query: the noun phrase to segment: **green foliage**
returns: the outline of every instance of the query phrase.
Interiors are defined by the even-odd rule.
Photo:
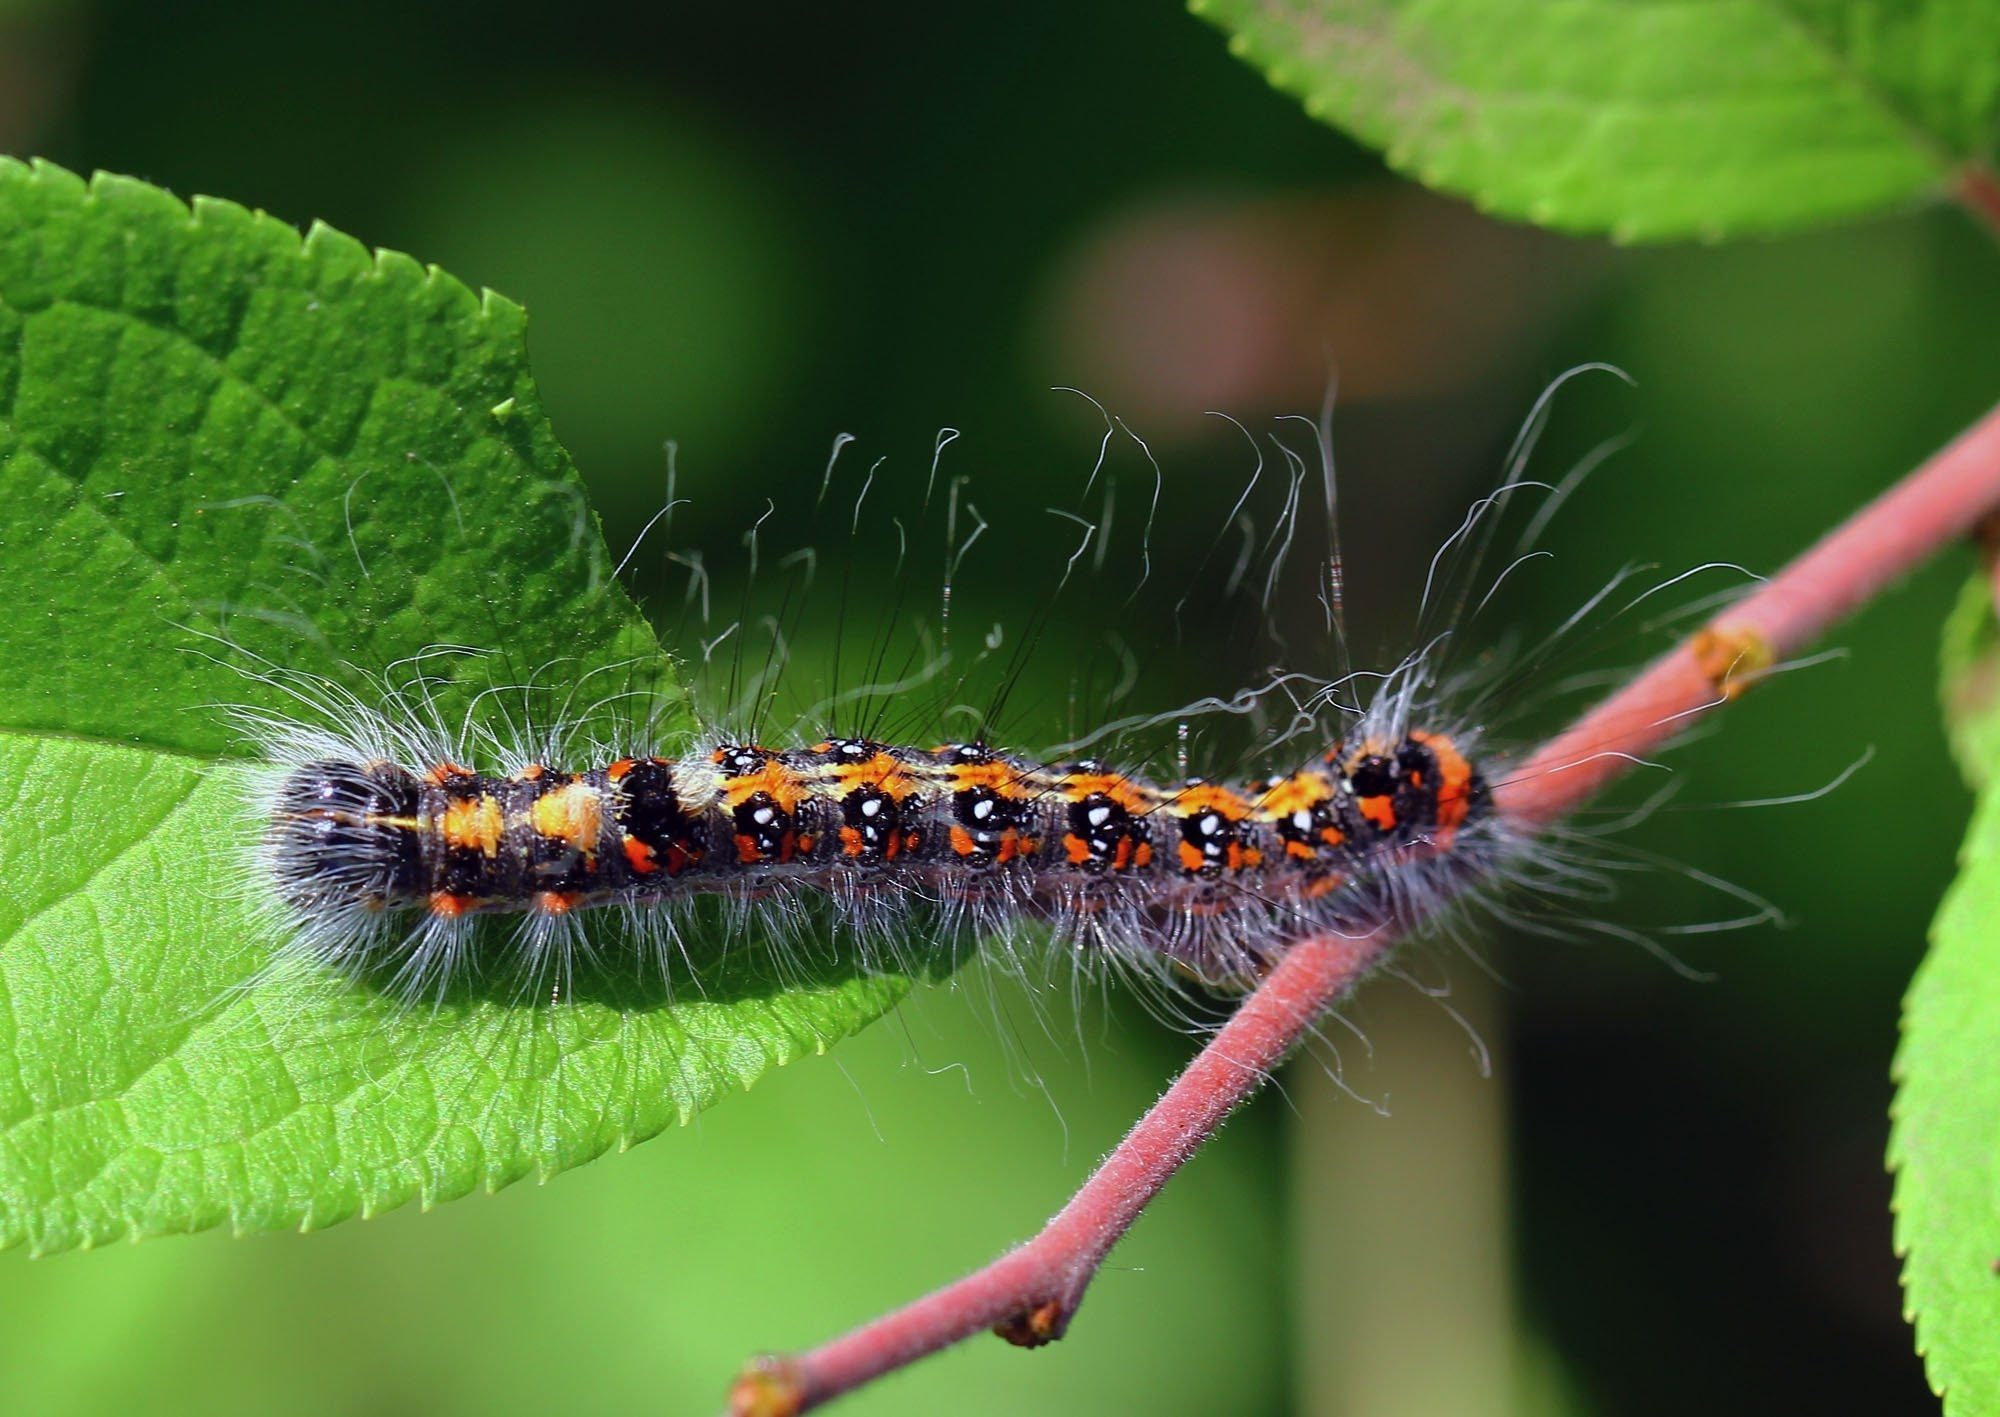
[[[551,1172],[651,1135],[802,1052],[819,1050],[880,1014],[906,984],[835,969],[778,983],[754,950],[715,963],[671,997],[612,987],[554,1010],[472,997],[433,1013],[400,1011],[364,990],[267,977],[275,942],[245,900],[240,864],[257,828],[244,809],[247,766],[215,704],[284,708],[281,690],[243,670],[265,662],[346,684],[441,643],[504,648],[503,663],[466,655],[427,662],[442,715],[505,713],[486,690],[524,675],[609,673],[646,701],[673,705],[664,652],[611,575],[600,533],[528,376],[519,307],[319,226],[308,234],[221,201],[182,202],[144,183],[0,161],[0,553],[23,604],[0,620],[0,873],[0,1242],[47,1250],[227,1222],[239,1230],[312,1226]]]
[[[1231,48],[1321,118],[1384,150],[1391,165],[1430,186],[1468,196],[1487,210],[1561,229],[1645,240],[1777,232],[1905,204],[1942,190],[1956,168],[1989,155],[2000,110],[2000,5],[1991,0],[1695,0],[1667,5],[1588,0],[1191,0],[1192,8],[1231,32]]]
[[[0,1256],[0,1386],[19,1417],[96,1417],[198,1409],[203,1417],[344,1417],[387,1411],[438,1417],[518,1417],[578,1410],[717,1417],[722,1391],[751,1348],[840,1332],[864,1314],[985,1261],[1036,1228],[1093,1156],[1064,1137],[1113,1138],[1157,1093],[1166,1057],[1146,1046],[1095,1049],[1088,1072],[1047,1059],[1054,1095],[1007,1086],[1018,1047],[960,995],[930,990],[911,1010],[917,1034],[879,1025],[702,1116],[690,1133],[496,1197],[420,1215],[413,1209],[291,1243],[114,1245],[82,1262],[31,1263]],[[1288,1289],[1271,1278],[1287,1260],[1286,1169],[1271,1115],[1244,1119],[1150,1211],[1094,1290],[1076,1340],[1024,1356],[1002,1342],[976,1342],[879,1385],[849,1405],[862,1417],[1020,1417],[1024,1413],[1286,1414]],[[1201,1334],[1201,1343],[1162,1344],[1161,1334]]]
[[[2000,629],[1994,618],[1994,587],[1984,577],[1976,576],[1967,582],[1943,628],[1941,656],[1942,674],[1941,690],[1947,736],[1958,766],[1973,790],[1984,786],[1995,762],[2000,762]]]
[[[2000,1329],[2000,1077],[1993,1065],[2000,1052],[2000,794],[1992,786],[1991,771],[2000,746],[2000,714],[1995,705],[1995,638],[1990,585],[1976,577],[1946,628],[1944,697],[1955,749],[1968,776],[1983,792],[1960,855],[1961,870],[1935,921],[1932,946],[1905,1000],[1902,1044],[1897,1055],[1890,1161],[1895,1170],[1896,1249],[1903,1257],[1906,1306],[1931,1381],[1952,1417],[2000,1411],[2000,1353],[1992,1338]]]

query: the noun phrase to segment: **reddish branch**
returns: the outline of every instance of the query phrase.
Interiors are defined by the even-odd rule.
[[[1578,806],[1629,764],[1618,753],[1643,754],[1679,732],[1690,717],[1734,697],[1764,669],[1798,653],[1825,631],[1944,545],[1970,535],[2000,504],[2000,409],[1996,409],[1764,584],[1739,601],[1528,759],[1500,800],[1501,811],[1527,824],[1548,820]]]
[[[1315,938],[1295,945],[1055,1218],[1034,1239],[967,1277],[807,1353],[753,1360],[731,1391],[733,1417],[792,1417],[983,1330],[1031,1347],[1062,1337],[1100,1263],[1155,1195],[1239,1104],[1252,1094],[1322,1015],[1382,959],[1395,942],[1386,927],[1359,939]],[[1495,792],[1499,812],[1530,829],[1576,808],[1636,760],[1682,731],[1692,718],[1725,702],[1943,546],[1965,536],[2000,503],[2000,408],[1994,410],[1912,474],[1536,752]]]

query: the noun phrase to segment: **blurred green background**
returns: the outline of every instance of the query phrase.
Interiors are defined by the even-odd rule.
[[[327,222],[523,300],[551,411],[621,547],[662,497],[665,439],[679,442],[683,540],[725,548],[770,494],[802,508],[837,431],[921,474],[936,427],[966,431],[948,457],[997,521],[988,573],[1049,534],[1038,508],[1071,496],[1096,447],[1094,414],[1050,384],[1080,385],[1125,415],[1167,468],[1157,566],[1168,577],[1214,533],[1213,490],[1244,475],[1241,437],[1202,413],[1311,412],[1334,365],[1352,597],[1364,642],[1392,644],[1428,553],[1483,484],[1545,381],[1581,360],[1614,361],[1638,384],[1580,383],[1558,405],[1543,470],[1622,430],[1638,436],[1556,523],[1557,570],[1533,592],[1550,623],[1624,558],[1770,568],[1980,413],[2000,386],[2000,250],[1951,210],[1909,215],[1777,244],[1625,251],[1497,224],[1401,183],[1229,58],[1220,35],[1166,5],[659,10],[489,4],[476,17],[397,5],[45,3],[0,8],[0,146]],[[1324,1050],[1232,1124],[1117,1251],[1066,1343],[1032,1354],[975,1342],[853,1399],[855,1412],[1467,1414],[1934,1410],[1900,1319],[1881,1156],[1898,1006],[1967,811],[1934,711],[1934,634],[1962,565],[1932,570],[1841,633],[1846,658],[1778,679],[1673,758],[1686,806],[1809,791],[1872,746],[1875,760],[1836,793],[1785,809],[1662,812],[1631,842],[1770,897],[1792,924],[1677,941],[1699,984],[1627,944],[1498,939],[1419,952],[1411,969],[1454,988],[1444,1005],[1393,979],[1376,982]],[[36,1262],[0,1255],[0,1391],[9,1412],[709,1411],[750,1350],[806,1345],[985,1259],[1038,1225],[1161,1086],[1191,1046],[1127,1002],[1010,1031],[976,991],[936,989],[833,1056],[793,1065],[679,1133],[538,1187],[300,1237],[198,1238]],[[1236,686],[1233,649],[1194,642],[1148,668],[1148,709]],[[1718,914],[1715,897],[1668,868],[1639,877],[1611,917],[1635,927]],[[1023,680],[1063,718],[1068,627]],[[1488,1080],[1459,1013],[1494,1056]]]

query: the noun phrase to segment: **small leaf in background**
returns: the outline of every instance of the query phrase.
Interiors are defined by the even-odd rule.
[[[776,979],[759,951],[739,949],[676,992],[610,989],[545,1010],[482,998],[434,1012],[399,1011],[365,990],[257,982],[277,943],[245,898],[239,863],[249,837],[241,750],[214,706],[286,707],[281,690],[240,670],[257,657],[343,684],[444,643],[505,652],[427,661],[446,722],[467,710],[489,722],[509,711],[481,691],[525,677],[600,675],[678,713],[662,648],[611,575],[609,554],[527,372],[522,311],[412,260],[210,200],[189,206],[146,184],[0,160],[0,562],[35,594],[0,621],[0,873],[0,1243],[43,1251],[226,1223],[239,1230],[310,1226],[549,1173],[658,1132],[781,1063],[851,1033],[898,999],[906,983],[829,964]]]
[[[1322,119],[1383,150],[1391,166],[1430,186],[1470,197],[1485,210],[1561,229],[1645,240],[1780,232],[1904,205],[1944,192],[1964,165],[1984,161],[1993,145],[2000,106],[2000,5],[1990,0],[1809,0],[1691,0],[1669,5],[1590,0],[1192,0],[1192,9],[1231,32],[1231,48]]]
[[[1944,699],[1953,746],[1969,779],[1984,789],[1960,854],[1960,872],[1934,922],[1932,945],[1905,999],[1889,1159],[1895,1171],[1895,1245],[1904,1262],[1905,1306],[1933,1388],[1942,1394],[1947,1417],[1970,1417],[2000,1410],[2000,1139],[2000,894],[2000,793],[1994,792],[1990,773],[2000,751],[2000,711],[1996,711],[1992,587],[1982,576],[1970,582],[1945,630]]]

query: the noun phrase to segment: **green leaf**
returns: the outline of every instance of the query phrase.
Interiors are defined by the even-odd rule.
[[[439,714],[493,725],[519,709],[491,690],[527,677],[615,683],[623,692],[582,726],[615,734],[636,699],[685,723],[664,651],[612,575],[600,532],[527,374],[521,309],[399,255],[373,252],[321,225],[307,234],[225,202],[179,200],[141,183],[0,160],[0,555],[16,601],[0,619],[0,1071],[0,1243],[44,1250],[213,1225],[305,1228],[546,1174],[654,1134],[790,1058],[821,1049],[882,1013],[908,985],[830,961],[776,977],[766,952],[735,949],[672,992],[618,979],[552,1007],[468,997],[433,1011],[400,1009],[365,989],[271,973],[276,941],[239,866],[254,835],[243,747],[215,705],[297,711],[259,665],[274,664],[367,693],[363,677],[444,644],[503,652],[424,659]]]
[[[1983,791],[1961,853],[1961,868],[1934,924],[1932,945],[1905,999],[1889,1160],[1895,1171],[1895,1245],[1904,1262],[1906,1308],[1933,1387],[1944,1397],[1946,1414],[1987,1414],[2000,1406],[2000,1200],[2000,1002],[2000,795],[1991,773],[2000,756],[2000,697],[1996,697],[1995,631],[1991,582],[1976,576],[1967,586],[1945,629],[1943,697],[1953,748],[1969,780]]]
[[[1560,229],[1647,240],[1778,232],[1903,205],[1941,192],[1957,168],[1989,157],[2000,111],[2000,5],[1991,0],[1685,0],[1669,5],[1610,0],[1191,0],[1191,8],[1231,32],[1231,48],[1321,118],[1384,150],[1391,166],[1433,187],[1470,197],[1484,209]]]
[[[2000,1190],[2000,969],[2000,794],[1989,789],[1981,800],[1962,853],[1962,869],[1937,918],[1931,947],[1905,1002],[1889,1158],[1895,1172],[1895,1244],[1902,1258],[1906,1306],[1933,1388],[1944,1396],[1947,1415],[2000,1412]]]
[[[1976,790],[1984,786],[1994,765],[2000,762],[2000,629],[1994,618],[1994,586],[1984,575],[1970,578],[1946,622],[1941,639],[1941,695],[1948,740],[1967,784]]]

